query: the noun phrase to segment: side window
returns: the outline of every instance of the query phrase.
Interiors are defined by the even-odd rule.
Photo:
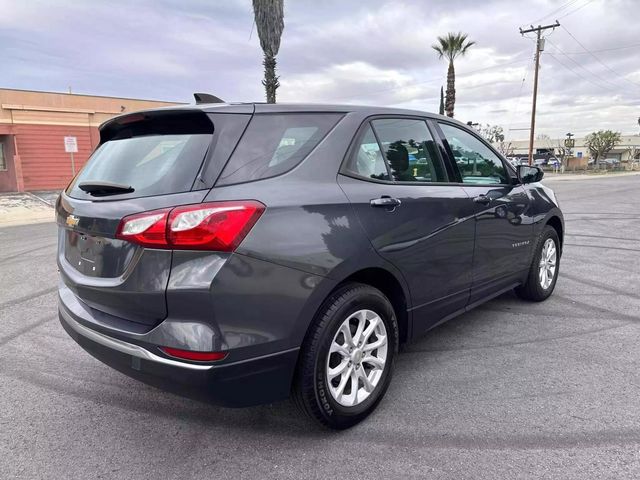
[[[395,118],[393,119],[381,119],[372,121],[372,125],[382,145],[385,157],[390,167],[393,180],[404,182],[446,182],[447,178],[435,144],[424,120]]]
[[[367,128],[362,136],[357,149],[351,157],[347,166],[348,171],[357,175],[363,177],[381,180],[389,180],[387,169],[380,148],[370,125]]]
[[[464,183],[475,184],[506,184],[510,183],[508,173],[500,158],[494,153],[480,140],[474,136],[460,128],[448,124],[440,123],[440,126],[448,142],[453,154],[456,165],[460,172]]]
[[[226,185],[268,178],[283,174],[298,165],[321,141],[340,119],[342,115],[334,113],[287,113],[285,114],[258,114],[254,115],[239,143],[224,169],[218,181],[218,185]]]

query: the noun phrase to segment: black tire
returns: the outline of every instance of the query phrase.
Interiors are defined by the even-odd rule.
[[[299,409],[312,419],[327,427],[334,429],[346,429],[363,420],[374,410],[383,397],[391,380],[395,359],[397,355],[399,334],[395,313],[391,304],[383,293],[368,285],[357,283],[349,283],[337,289],[321,306],[308,332],[301,349],[293,387],[292,396]],[[338,403],[332,396],[329,390],[326,369],[326,365],[330,346],[340,326],[351,315],[361,309],[371,310],[379,315],[384,323],[387,335],[387,357],[383,371],[377,384],[367,398],[358,405],[346,407]]]
[[[515,289],[516,294],[521,298],[525,300],[540,302],[545,300],[552,294],[556,284],[559,272],[561,252],[559,238],[557,232],[553,227],[546,225],[543,230],[537,242],[531,266],[525,283]],[[548,239],[552,239],[555,244],[556,252],[556,266],[554,275],[551,283],[547,288],[543,288],[539,279],[539,275],[540,263],[544,244]]]

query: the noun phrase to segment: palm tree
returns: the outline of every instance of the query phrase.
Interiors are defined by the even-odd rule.
[[[438,53],[441,60],[444,56],[449,61],[447,75],[447,84],[445,104],[446,115],[450,117],[454,117],[455,93],[455,77],[454,60],[459,56],[463,56],[467,51],[476,42],[467,40],[468,34],[458,33],[449,33],[444,37],[437,37],[438,43],[431,46]]]
[[[265,87],[267,103],[276,103],[276,89],[280,86],[276,72],[276,56],[278,53],[281,38],[284,27],[284,21],[283,0],[253,0],[253,6],[255,23],[264,57],[263,63],[264,67],[264,79],[262,83]]]

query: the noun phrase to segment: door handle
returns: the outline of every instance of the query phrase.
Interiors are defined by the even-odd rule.
[[[487,205],[491,202],[491,198],[483,194],[481,194],[472,199],[476,203],[478,203],[483,205]]]
[[[380,198],[374,199],[369,202],[372,207],[387,207],[387,208],[391,207],[395,208],[401,204],[401,202],[399,199],[388,196],[381,196]]]

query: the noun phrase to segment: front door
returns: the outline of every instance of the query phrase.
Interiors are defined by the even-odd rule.
[[[424,120],[409,118],[379,118],[364,125],[339,180],[373,246],[380,255],[395,265],[405,277],[411,293],[415,334],[426,330],[448,314],[464,308],[469,296],[475,227],[473,206],[462,186],[448,184],[449,179],[436,145]]]
[[[520,279],[529,266],[531,257],[533,226],[527,214],[529,199],[523,187],[513,180],[513,174],[502,159],[481,139],[473,133],[456,125],[440,122],[439,125],[446,141],[451,156],[459,171],[466,192],[474,204],[476,223],[476,237],[473,264],[473,282],[470,303],[473,303],[501,290],[511,286]]]
[[[17,184],[15,170],[13,162],[13,136],[0,134],[0,192],[13,192],[19,190]]]

